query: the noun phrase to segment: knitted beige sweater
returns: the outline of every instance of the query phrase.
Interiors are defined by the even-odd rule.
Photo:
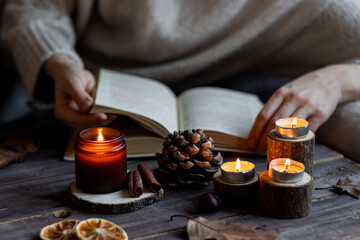
[[[84,60],[86,66],[95,72],[100,67],[111,68],[160,80],[174,87],[184,87],[224,78],[237,72],[252,68],[256,71],[265,71],[296,76],[328,64],[340,62],[356,62],[360,54],[360,1],[355,0],[187,0],[23,0],[9,0],[2,18],[1,38],[2,42],[13,56],[17,67],[25,83],[30,97],[34,98],[34,88],[41,90],[39,95],[54,91],[42,82],[37,85],[38,76],[44,62],[52,55],[58,53],[66,54],[82,65]],[[340,106],[329,120],[317,133],[318,138],[354,159],[360,160],[359,137],[360,133],[359,118],[360,100]]]
[[[6,6],[2,21],[1,39],[13,56],[17,67],[25,83],[30,96],[33,95],[38,75],[44,62],[55,53],[63,53],[68,55],[80,64],[84,61],[87,67],[94,71],[101,67],[109,68],[157,79],[174,86],[178,83],[184,84],[201,83],[223,78],[237,72],[252,68],[286,74],[297,75],[328,64],[355,59],[360,55],[360,19],[358,15],[360,11],[360,1],[352,0],[343,1],[320,0],[187,0],[54,0],[10,0]]]

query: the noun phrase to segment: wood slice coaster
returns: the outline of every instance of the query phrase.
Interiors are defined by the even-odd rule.
[[[223,198],[227,202],[236,204],[236,205],[241,207],[251,205],[256,205],[258,201],[259,183],[259,177],[256,172],[255,175],[252,179],[246,182],[240,183],[231,183],[224,181],[221,177],[221,171],[218,171],[213,177],[214,192]]]
[[[147,206],[159,201],[163,198],[163,189],[155,193],[151,192],[148,188],[144,186],[144,193],[140,197],[136,198],[132,198],[130,197],[127,189],[122,189],[118,191],[110,193],[104,194],[94,194],[86,193],[78,189],[75,181],[73,181],[70,186],[68,194],[71,201],[75,206],[87,209],[94,212],[105,213],[122,213],[131,212],[136,210]]]
[[[262,172],[259,177],[260,183],[259,204],[259,208],[267,215],[271,217],[280,218],[300,218],[305,216],[309,214],[311,210],[312,190],[313,184],[313,179],[310,175],[305,172],[302,181],[295,183],[283,183],[277,182],[268,175],[268,171]]]
[[[274,128],[269,134],[267,140],[268,140],[267,161],[268,167],[271,160],[278,158],[289,158],[300,162],[304,164],[305,168],[305,172],[309,173],[312,177],[313,160],[313,156],[315,141],[315,134],[311,131],[305,136],[301,138],[294,138],[290,139],[279,137],[276,132]]]

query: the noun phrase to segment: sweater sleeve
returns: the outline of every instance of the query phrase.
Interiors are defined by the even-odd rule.
[[[76,38],[70,15],[75,1],[57,0],[48,1],[44,0],[12,0],[7,3],[4,10],[2,22],[1,37],[2,42],[10,52],[13,58],[17,68],[23,80],[30,98],[37,107],[44,106],[41,95],[46,96],[52,95],[53,89],[49,89],[52,83],[46,82],[51,80],[49,79],[38,81],[43,64],[50,57],[55,54],[66,54],[83,67],[82,61],[74,49]],[[45,85],[43,86],[35,86],[37,85]]]

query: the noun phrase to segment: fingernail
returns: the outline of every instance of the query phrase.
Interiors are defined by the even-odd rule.
[[[93,103],[92,99],[86,99],[85,104],[84,105],[86,109],[84,110],[90,110],[90,108],[91,108]]]
[[[106,121],[108,119],[107,115],[103,113],[99,113],[98,116],[98,121],[101,122]]]

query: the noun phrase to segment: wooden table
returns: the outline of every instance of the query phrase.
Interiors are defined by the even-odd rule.
[[[226,206],[214,214],[200,214],[197,202],[200,195],[205,192],[213,191],[212,185],[200,190],[182,191],[166,191],[163,200],[147,207],[130,213],[122,214],[101,214],[89,212],[74,207],[69,201],[67,194],[68,187],[74,179],[74,163],[62,161],[63,150],[66,140],[66,128],[57,125],[45,128],[38,126],[33,128],[40,132],[35,136],[40,136],[42,144],[39,151],[26,157],[22,163],[11,163],[0,170],[0,239],[38,239],[38,234],[42,227],[64,219],[84,219],[92,217],[103,218],[114,222],[125,229],[131,239],[187,239],[186,231],[187,219],[183,218],[175,218],[171,223],[170,216],[179,214],[192,217],[201,216],[210,219],[226,219],[233,222],[255,222],[263,229],[278,229],[284,239],[354,239],[360,237],[360,201],[348,195],[342,195],[330,189],[317,190],[317,188],[333,187],[340,178],[351,177],[360,179],[360,168],[359,164],[320,144],[316,143],[314,169],[314,184],[312,210],[310,214],[304,218],[288,220],[275,219],[264,216],[257,208],[247,208]],[[241,155],[242,159],[254,162],[259,173],[266,169],[266,157]],[[128,159],[128,169],[134,169],[140,161],[145,163],[151,168],[157,167],[154,159],[141,160],[137,159]],[[68,218],[59,218],[55,216],[58,211],[68,212]],[[234,156],[228,155],[225,159],[232,160]]]

